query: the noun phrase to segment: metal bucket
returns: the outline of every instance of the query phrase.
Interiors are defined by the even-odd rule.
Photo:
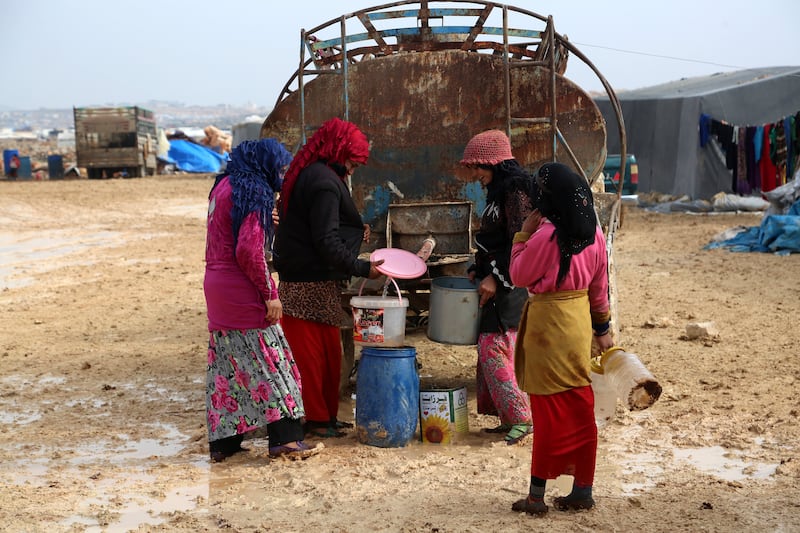
[[[480,318],[479,297],[477,286],[466,277],[445,276],[436,278],[431,281],[431,290],[427,336],[430,340],[441,343],[459,345],[471,345],[476,344],[479,331]]]

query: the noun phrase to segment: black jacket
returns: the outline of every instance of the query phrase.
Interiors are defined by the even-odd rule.
[[[487,189],[487,205],[481,216],[480,227],[475,236],[476,251],[474,264],[467,270],[476,272],[476,279],[481,280],[489,275],[493,276],[497,284],[496,296],[486,303],[481,310],[480,332],[504,332],[510,328],[517,328],[524,304],[528,297],[527,288],[514,288],[509,275],[510,257],[514,233],[520,229],[522,221],[531,211],[531,178],[520,170],[520,174],[511,176],[495,176]]]
[[[273,249],[273,262],[281,280],[293,282],[337,280],[347,279],[352,276],[369,277],[370,262],[358,259],[364,229],[361,217],[346,186],[333,170],[321,162],[315,162],[301,171],[294,186],[288,206],[282,206]]]

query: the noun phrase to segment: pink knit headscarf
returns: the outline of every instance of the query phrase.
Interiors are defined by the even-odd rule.
[[[488,165],[492,166],[513,158],[509,139],[504,132],[495,129],[482,132],[471,138],[465,148],[462,160],[459,162],[463,165]]]

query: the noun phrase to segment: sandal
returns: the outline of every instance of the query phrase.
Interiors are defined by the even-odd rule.
[[[481,431],[492,434],[506,433],[513,427],[509,424],[501,424],[493,428],[485,428]]]
[[[512,511],[519,512],[524,512],[531,515],[542,515],[547,513],[549,509],[542,499],[533,499],[529,496],[517,501],[512,504]]]
[[[525,437],[533,432],[533,428],[532,424],[513,424],[505,437],[505,439],[508,445],[512,445],[517,443]]]
[[[595,501],[591,496],[587,498],[579,498],[572,496],[563,496],[557,497],[553,500],[554,507],[560,511],[575,510],[585,510],[592,509],[595,505]]]
[[[336,427],[330,425],[326,422],[305,422],[304,428],[305,434],[320,438],[338,438],[343,437],[347,434],[343,431],[339,431]]]
[[[355,426],[353,424],[348,422],[336,420],[335,423],[335,428],[338,429],[347,429],[352,428]]]
[[[275,446],[269,448],[269,454],[270,458],[284,458],[292,460],[303,460],[319,453],[325,447],[321,442],[313,446],[310,446],[303,441],[294,441],[294,442],[287,444]]]

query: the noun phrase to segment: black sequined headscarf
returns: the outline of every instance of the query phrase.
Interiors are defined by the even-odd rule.
[[[595,242],[597,219],[594,207],[592,193],[585,179],[576,173],[569,167],[560,163],[547,163],[538,170],[535,176],[535,180],[538,186],[538,197],[534,203],[542,215],[550,220],[555,226],[554,234],[560,251],[560,261],[557,279],[557,287],[561,284],[569,271],[572,257]]]

